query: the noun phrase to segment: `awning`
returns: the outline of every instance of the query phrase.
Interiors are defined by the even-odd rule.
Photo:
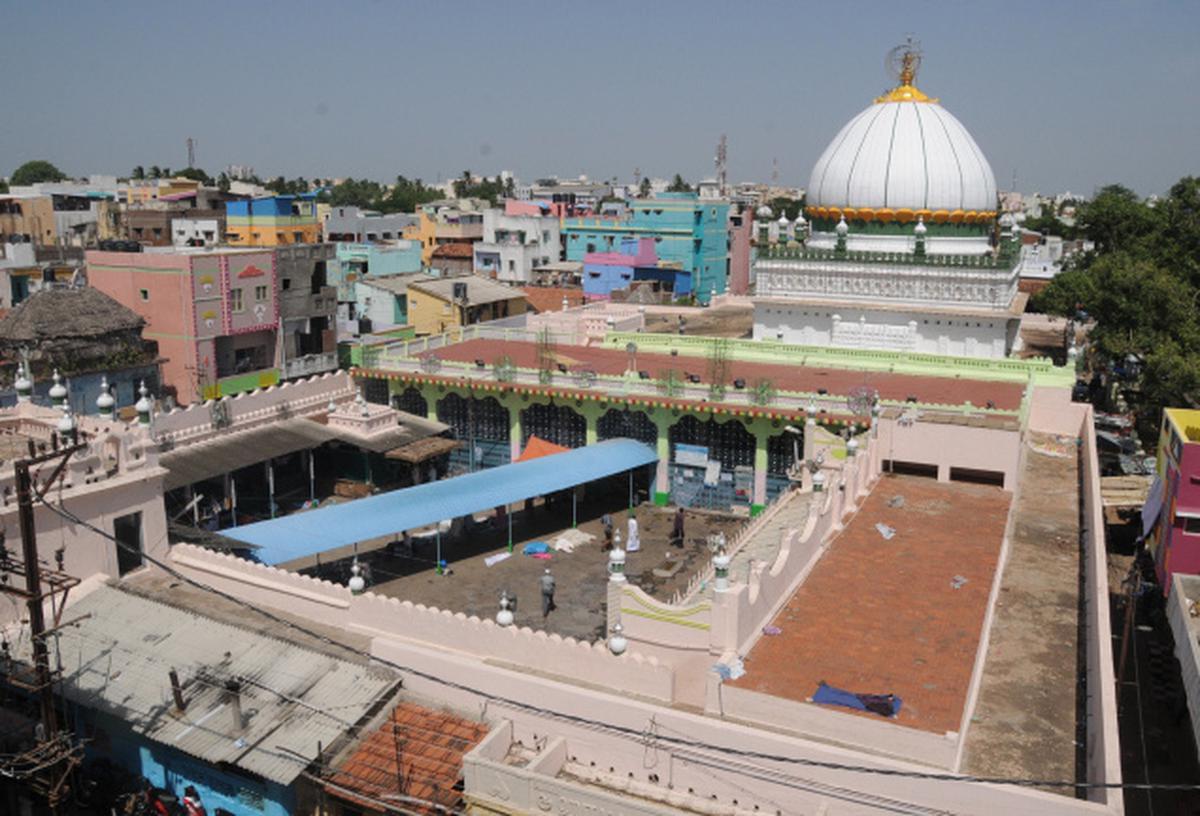
[[[266,564],[274,565],[385,536],[566,489],[657,462],[655,449],[631,439],[614,439],[552,456],[506,465],[328,507],[224,530],[221,535],[259,546],[254,556]]]
[[[565,452],[571,449],[548,441],[536,436],[531,436],[527,443],[525,448],[516,461],[519,462],[529,461],[546,456]]]

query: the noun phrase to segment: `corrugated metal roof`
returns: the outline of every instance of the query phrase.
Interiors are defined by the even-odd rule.
[[[98,588],[67,609],[63,620],[79,622],[62,628],[58,637],[66,695],[75,702],[122,719],[139,735],[211,763],[228,763],[282,785],[290,784],[316,756],[318,743],[327,747],[395,688],[398,679],[390,673],[326,656],[295,645],[256,634],[107,586]],[[240,682],[239,696],[244,725],[238,732],[225,684],[232,679]],[[187,706],[184,713],[175,711],[168,674],[172,666],[178,672]],[[18,659],[29,660],[30,642],[26,632],[16,650]]]
[[[266,564],[278,564],[363,541],[389,535],[572,487],[658,461],[655,449],[631,439],[614,439],[527,462],[515,463],[298,514],[223,530],[223,535],[260,546],[254,556]]]

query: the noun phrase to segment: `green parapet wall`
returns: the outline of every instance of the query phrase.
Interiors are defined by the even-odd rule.
[[[1042,386],[1071,387],[1075,381],[1075,371],[1069,367],[1056,367],[1048,358],[995,360],[917,353],[835,348],[784,343],[770,340],[731,339],[724,341],[732,360],[877,371],[913,375],[1027,383]],[[603,345],[623,350],[630,341],[646,352],[666,353],[676,349],[680,355],[703,357],[711,352],[713,339],[708,337],[626,332],[607,332]]]
[[[205,386],[203,390],[203,395],[206,400],[217,399],[276,385],[280,382],[280,371],[276,369],[269,369],[221,379],[216,384]]]

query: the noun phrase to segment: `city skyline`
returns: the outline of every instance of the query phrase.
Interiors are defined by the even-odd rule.
[[[1200,133],[1200,112],[1184,104],[1200,65],[1188,42],[1199,16],[1193,5],[1116,3],[1082,6],[919,7],[903,20],[881,11],[772,4],[738,15],[668,3],[650,25],[632,4],[597,11],[576,7],[552,16],[536,5],[471,6],[449,11],[434,5],[359,4],[340,11],[266,3],[247,9],[218,4],[206,16],[141,4],[83,6],[65,15],[53,4],[12,7],[1,67],[30,79],[0,128],[0,173],[7,174],[28,159],[47,158],[71,175],[128,174],[135,164],[186,167],[185,139],[196,139],[197,165],[214,174],[229,164],[253,165],[260,176],[420,178],[430,183],[456,177],[465,169],[490,175],[508,169],[527,179],[549,175],[630,181],[635,173],[666,178],[678,172],[693,182],[714,175],[712,156],[721,133],[728,133],[730,181],[769,181],[776,160],[783,185],[806,187],[811,167],[839,127],[889,84],[882,57],[910,32],[921,41],[926,58],[917,83],[969,127],[992,164],[999,188],[1025,191],[1090,193],[1101,184],[1124,183],[1143,195],[1160,194],[1188,170],[1189,147]],[[56,62],[44,60],[45,35],[54,32]]]

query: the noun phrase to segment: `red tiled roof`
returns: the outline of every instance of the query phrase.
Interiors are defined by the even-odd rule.
[[[330,777],[327,792],[373,812],[385,812],[383,808],[371,800],[397,794],[436,803],[444,808],[455,808],[460,804],[463,756],[480,742],[487,733],[487,726],[444,712],[431,710],[411,703],[400,703],[378,729],[363,739],[358,748]],[[412,811],[432,814],[438,812],[433,808],[420,808],[393,799]],[[359,792],[363,797],[357,797],[336,788]]]
[[[473,259],[473,247],[472,243],[456,242],[438,245],[433,251],[432,258],[467,259]]]
[[[732,366],[733,375],[751,385],[759,379],[769,379],[777,390],[811,392],[825,389],[830,395],[847,395],[854,387],[865,386],[877,390],[883,399],[905,401],[910,395],[927,404],[961,405],[968,401],[983,411],[990,401],[998,410],[1017,410],[1020,406],[1024,387],[1019,383],[840,369],[800,365],[739,361]],[[538,348],[536,343],[516,341],[470,340],[440,348],[435,352],[442,360],[466,362],[482,359],[490,363],[507,354],[517,367],[538,369]],[[556,351],[559,361],[573,367],[586,367],[604,375],[622,375],[630,363],[628,354],[622,350],[593,347],[560,345]],[[708,360],[704,357],[647,353],[638,351],[637,367],[656,379],[670,370],[697,375],[707,382]]]
[[[580,305],[584,302],[584,297],[581,289],[561,287],[548,287],[528,286],[522,288],[528,304],[537,313],[561,311],[564,296],[572,307]]]

